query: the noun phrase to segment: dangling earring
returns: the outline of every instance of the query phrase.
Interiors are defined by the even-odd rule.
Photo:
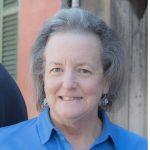
[[[103,94],[101,99],[100,100],[99,106],[100,104],[100,106],[105,108],[112,105],[112,101],[108,96],[107,94]]]
[[[46,107],[48,106],[48,101],[45,97],[43,100],[43,106]]]

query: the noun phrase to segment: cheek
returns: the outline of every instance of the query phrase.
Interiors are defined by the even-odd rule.
[[[53,79],[49,77],[45,76],[44,81],[44,88],[46,96],[50,97],[48,96],[51,95],[52,95],[56,93],[59,86],[59,80]]]
[[[93,96],[91,95],[98,96],[98,98],[100,98],[102,93],[103,88],[103,84],[101,80],[99,79],[95,79],[91,80],[87,82],[85,82],[84,87],[84,91],[87,95],[91,96],[89,95]]]

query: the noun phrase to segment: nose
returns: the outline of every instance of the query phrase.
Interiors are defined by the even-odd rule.
[[[72,71],[68,71],[70,72],[65,72],[64,76],[63,77],[63,83],[62,83],[64,88],[67,89],[73,89],[77,87],[77,83],[75,77],[75,73]]]

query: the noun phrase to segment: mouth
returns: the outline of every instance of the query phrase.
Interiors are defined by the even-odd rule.
[[[77,97],[65,96],[59,96],[59,98],[63,101],[70,101],[83,100],[83,97]]]

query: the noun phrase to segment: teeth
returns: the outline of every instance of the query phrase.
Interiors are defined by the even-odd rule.
[[[65,101],[70,101],[77,100],[81,100],[83,98],[81,97],[62,97],[61,95],[61,99]]]
[[[74,100],[74,97],[63,97],[62,96],[63,100],[67,101],[72,100]]]

